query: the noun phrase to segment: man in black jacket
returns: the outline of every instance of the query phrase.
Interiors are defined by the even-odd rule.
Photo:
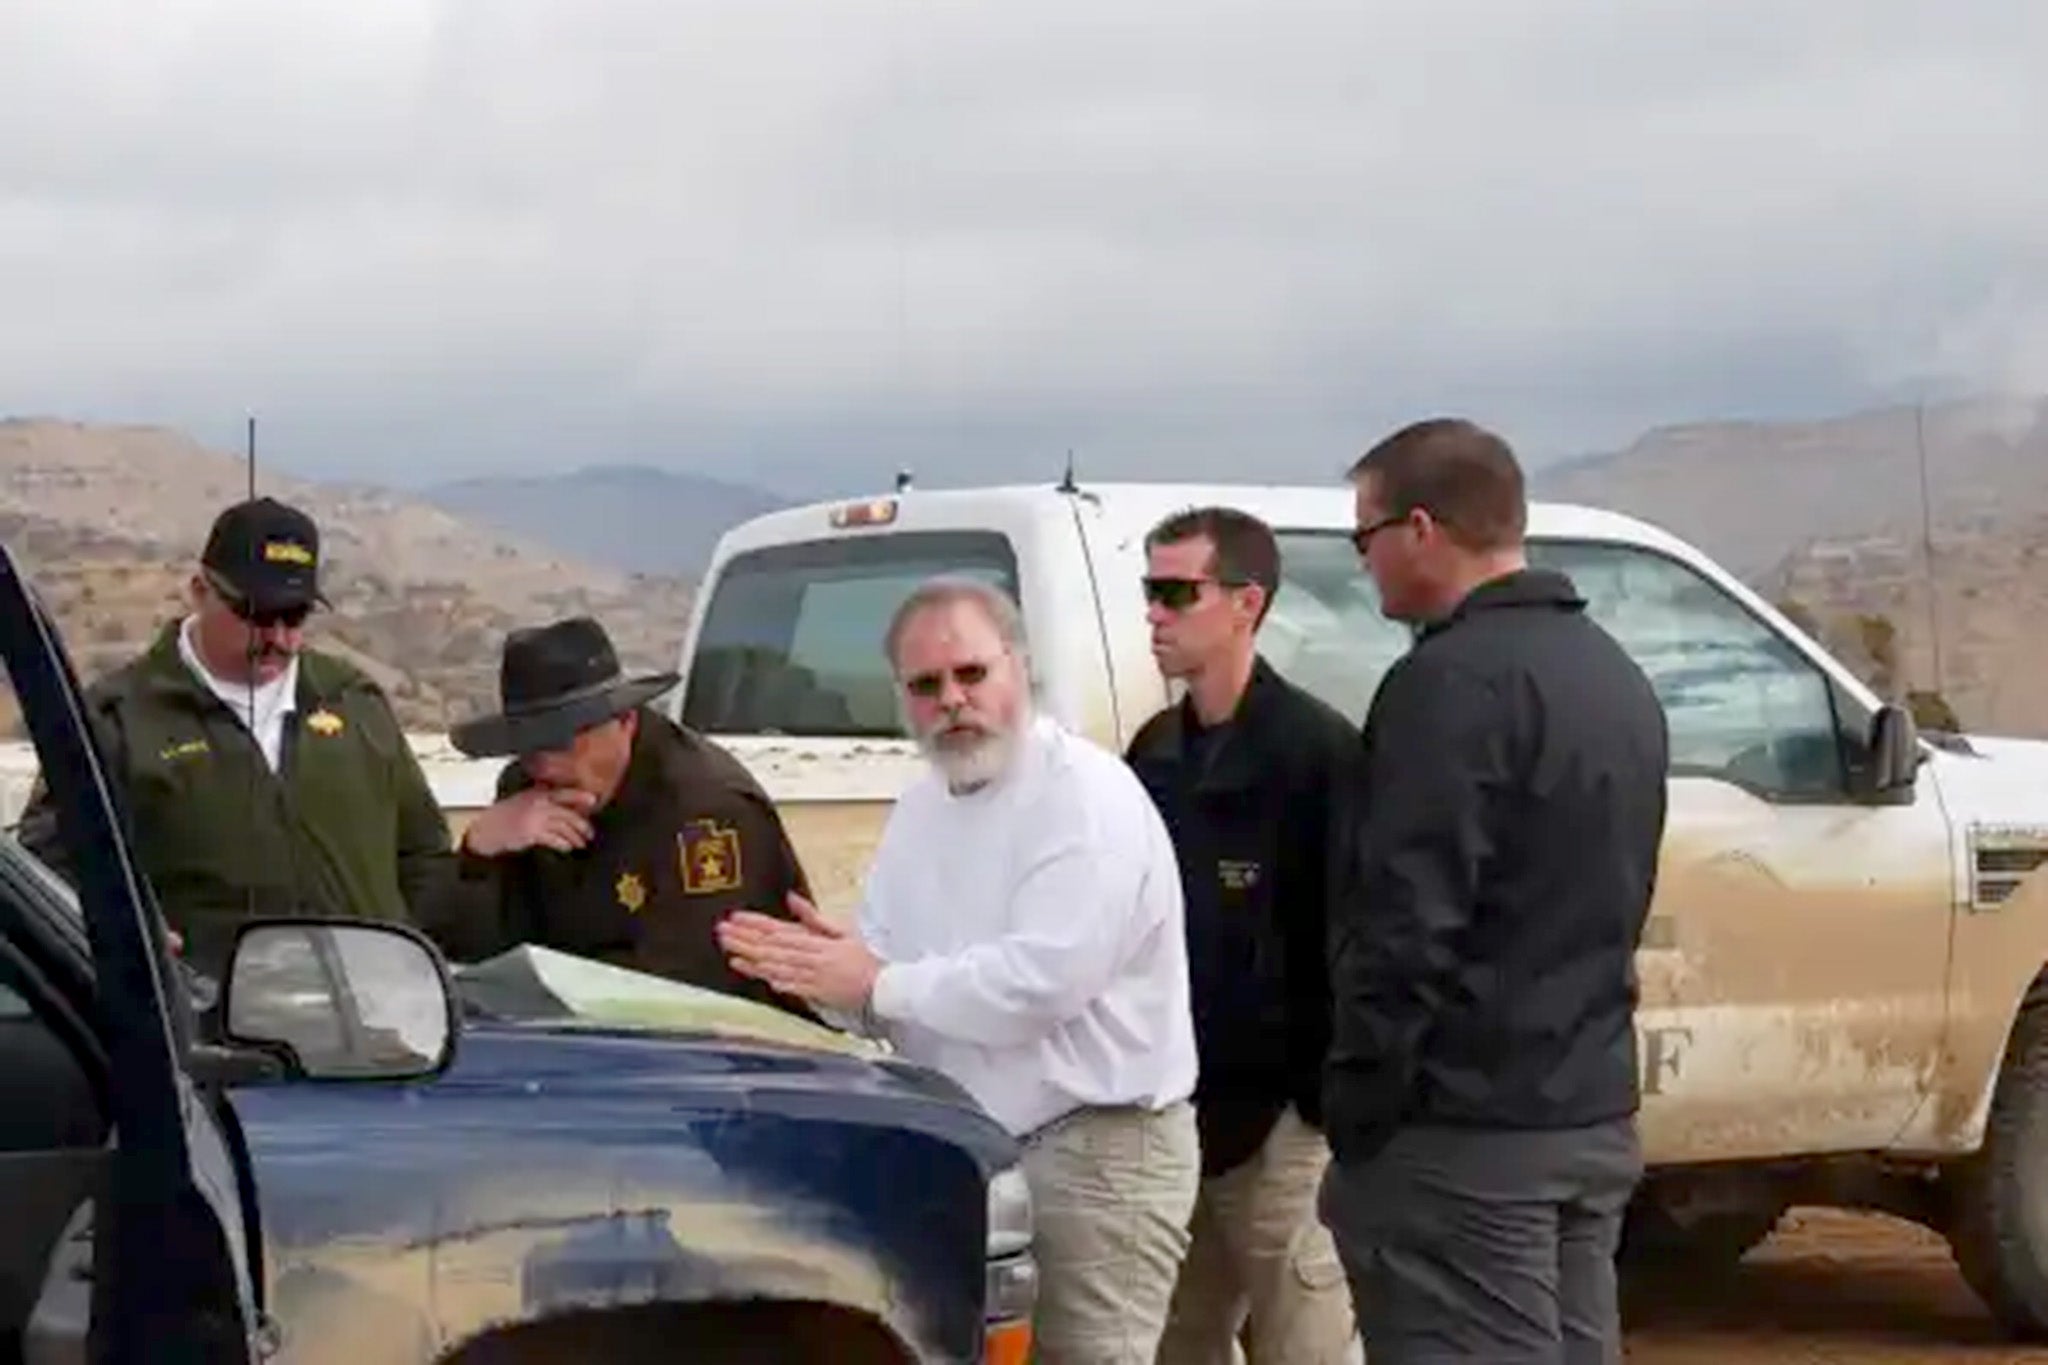
[[[1203,1175],[1182,1270],[1157,1358],[1161,1365],[1225,1364],[1240,1334],[1248,1365],[1341,1365],[1355,1337],[1352,1309],[1332,1238],[1316,1217],[1316,1195],[1329,1155],[1319,1125],[1321,1074],[1331,1032],[1326,952],[1333,794],[1351,784],[1359,751],[1357,733],[1341,714],[1283,679],[1256,652],[1255,634],[1278,587],[1279,553],[1271,528],[1248,513],[1203,507],[1169,516],[1149,533],[1146,590],[1153,651],[1162,672],[1187,684],[1183,700],[1153,716],[1134,738],[1126,756],[1165,818],[1181,867],[1200,1080],[1195,1097]]]
[[[1612,1362],[1621,1359],[1613,1266],[1623,1210],[1639,1177],[1634,953],[1651,898],[1665,814],[1668,739],[1663,711],[1644,673],[1586,613],[1570,580],[1524,561],[1525,496],[1520,468],[1502,439],[1468,422],[1438,419],[1399,430],[1356,463],[1356,548],[1379,589],[1384,613],[1418,628],[1416,645],[1384,678],[1366,718],[1364,815],[1331,939],[1335,1033],[1325,1089],[1325,1120],[1334,1155],[1321,1200],[1349,1272],[1369,1359],[1376,1365],[1413,1361]]]

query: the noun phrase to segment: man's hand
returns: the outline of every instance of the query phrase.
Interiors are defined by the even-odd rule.
[[[795,892],[789,892],[785,899],[786,906],[798,923],[825,937],[834,938],[847,937],[845,928],[826,919],[807,898]]]
[[[718,938],[736,972],[767,983],[776,990],[830,1008],[849,1011],[865,1006],[882,964],[860,939],[825,920],[807,900],[793,893],[786,900],[796,923],[753,911],[737,911],[717,925]]]
[[[468,824],[462,839],[462,848],[481,857],[495,857],[541,847],[567,852],[585,847],[595,834],[590,815],[597,803],[591,794],[582,790],[532,787],[501,800],[482,811]]]

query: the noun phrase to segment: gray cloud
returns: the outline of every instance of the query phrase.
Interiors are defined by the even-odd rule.
[[[834,489],[874,485],[905,459],[934,481],[1041,475],[1072,445],[1098,473],[1325,477],[1388,424],[1451,407],[1497,420],[1538,457],[1614,443],[1659,420],[1831,410],[1928,385],[2048,388],[2048,93],[2037,79],[2048,9],[2024,0],[1807,0],[1319,3],[932,4],[929,0],[669,0],[569,5],[532,0],[362,0],[347,6],[284,6],[259,0],[33,0],[0,12],[0,408],[176,422],[228,441],[251,405],[300,467],[392,479],[632,458]]]

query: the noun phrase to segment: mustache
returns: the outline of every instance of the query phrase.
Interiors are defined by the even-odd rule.
[[[1002,728],[985,719],[957,710],[942,714],[914,732],[923,743],[933,746],[950,747],[978,745],[1001,736]]]

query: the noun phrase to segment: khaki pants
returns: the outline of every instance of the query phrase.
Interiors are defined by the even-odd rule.
[[[1203,1180],[1192,1223],[1192,1243],[1175,1294],[1157,1365],[1231,1365],[1239,1338],[1247,1365],[1340,1365],[1357,1358],[1352,1298],[1332,1236],[1317,1216],[1318,1191],[1330,1157],[1324,1137],[1289,1107],[1253,1158],[1223,1174]]]
[[[1192,1107],[1183,1101],[1156,1113],[1136,1108],[1082,1109],[1029,1136],[1024,1145],[1023,1167],[1033,1201],[1039,1292],[1033,1326],[1034,1360],[1042,1365],[1153,1365],[1174,1285],[1189,1242],[1188,1228],[1199,1178],[1199,1152]]]

